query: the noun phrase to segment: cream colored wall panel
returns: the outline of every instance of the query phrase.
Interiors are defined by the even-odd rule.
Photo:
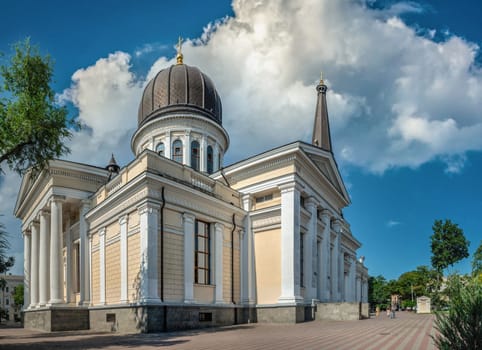
[[[108,241],[114,237],[119,235],[120,233],[120,226],[118,222],[119,221],[116,221],[106,227],[106,241]]]
[[[140,256],[140,235],[137,233],[128,237],[128,249],[127,247],[128,255],[128,297],[130,301],[134,301],[138,299],[139,293],[139,286]]]
[[[131,228],[135,227],[139,225],[139,218],[138,211],[136,210],[131,212],[130,212],[128,216],[128,227]]]
[[[172,210],[166,209],[164,211],[164,223],[175,228],[182,230],[182,218],[181,213]]]
[[[91,263],[92,279],[91,277],[92,285],[92,302],[95,306],[99,303],[100,297],[100,256],[99,251],[97,251],[92,253],[91,258]]]
[[[121,284],[120,281],[121,277],[120,264],[120,242],[116,242],[116,243],[106,246],[106,252],[105,256],[106,262],[106,274],[105,272],[106,280],[106,304],[116,304],[120,302],[120,288]]]
[[[255,234],[255,249],[256,273],[256,280],[258,304],[275,304],[281,294],[281,245],[280,238],[281,230],[277,229],[277,230],[264,231]]]
[[[194,298],[196,302],[210,304],[214,302],[214,297],[215,287],[211,285],[194,285]]]
[[[250,177],[246,179],[241,180],[232,185],[233,189],[238,189],[246,187],[255,184],[259,183],[275,178],[290,174],[295,172],[295,165],[288,165],[288,166],[270,171]]]
[[[165,247],[164,254],[164,276],[165,280],[164,285],[164,299],[167,301],[182,301],[184,298],[184,253],[183,236],[170,233],[165,233],[164,238]],[[159,265],[159,272],[160,270],[160,263]],[[160,280],[159,282],[159,289],[160,287]]]

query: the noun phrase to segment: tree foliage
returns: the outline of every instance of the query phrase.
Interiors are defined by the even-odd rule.
[[[13,296],[15,305],[18,307],[22,306],[24,303],[24,285],[22,284],[18,284],[14,289]]]
[[[53,73],[53,64],[49,56],[41,56],[38,49],[30,45],[30,41],[27,39],[14,45],[14,52],[8,65],[1,65],[0,70],[0,96],[3,96],[0,100],[0,171],[5,163],[10,169],[22,174],[30,168],[35,172],[46,166],[48,161],[69,152],[64,142],[72,136],[71,130],[79,125],[73,120],[69,120],[67,116],[67,108],[55,105],[55,95],[50,85]]]
[[[433,233],[431,237],[431,249],[432,253],[431,262],[433,267],[440,273],[447,268],[457,262],[469,256],[468,247],[470,243],[465,237],[463,231],[457,224],[453,223],[449,220],[441,221],[443,220],[435,220],[433,227],[432,225]]]
[[[472,272],[474,276],[478,276],[482,274],[482,241],[481,241],[479,246],[475,252],[474,252],[472,264]]]
[[[440,312],[436,314],[435,327],[439,333],[433,338],[437,347],[442,350],[473,350],[482,349],[482,285],[478,280],[474,279],[468,283],[463,283],[463,281],[455,277],[451,282],[451,287],[454,291],[451,295],[449,303],[449,313]]]
[[[7,232],[5,231],[5,227],[3,223],[0,222],[0,273],[4,273],[8,271],[14,264],[14,257],[7,257],[7,253],[6,253],[9,247],[9,244],[7,238]]]

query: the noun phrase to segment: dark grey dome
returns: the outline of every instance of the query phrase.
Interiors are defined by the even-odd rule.
[[[199,114],[216,122],[222,125],[222,107],[220,98],[211,79],[197,68],[183,64],[177,64],[162,70],[149,82],[144,90],[142,98],[139,106],[138,117],[138,127],[146,122],[172,112],[193,112]]]

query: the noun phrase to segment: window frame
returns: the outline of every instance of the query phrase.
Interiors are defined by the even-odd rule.
[[[194,170],[199,171],[200,169],[200,154],[201,152],[200,145],[199,141],[195,140],[193,140],[190,145],[191,149],[191,166]]]
[[[211,239],[211,227],[210,223],[200,220],[195,219],[195,229],[194,236],[195,240],[194,251],[194,283],[202,285],[211,285]],[[200,264],[200,257],[203,257],[203,262],[202,267]],[[202,233],[199,230],[201,226],[205,227]],[[201,242],[205,250],[201,250],[200,244]]]
[[[171,151],[172,156],[172,160],[173,160],[178,163],[183,164],[183,144],[182,140],[178,139],[177,139],[172,142],[172,153]],[[176,149],[179,149],[179,152],[176,152]]]
[[[156,147],[156,153],[161,156],[165,157],[165,146],[164,142],[159,142]],[[162,149],[159,148],[163,147],[162,148]]]

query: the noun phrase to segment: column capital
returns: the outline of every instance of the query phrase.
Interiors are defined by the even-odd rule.
[[[99,237],[105,236],[106,232],[106,228],[105,227],[100,229],[99,229],[98,233]]]
[[[280,188],[281,193],[286,193],[291,192],[296,190],[300,192],[301,192],[303,188],[300,184],[295,181],[292,181],[284,183],[278,185],[279,190]]]
[[[66,199],[66,197],[65,196],[57,195],[52,195],[49,200],[49,204],[53,203],[51,202],[59,203],[59,202],[61,203],[65,201]]]
[[[81,203],[81,208],[87,207],[90,208],[91,204],[91,200],[89,199],[83,199],[79,202]]]
[[[42,216],[50,216],[50,210],[48,208],[44,208],[40,210],[38,216],[39,214],[39,219]]]
[[[315,207],[317,206],[317,202],[315,197],[314,196],[310,196],[305,199],[305,203],[307,207],[307,209],[310,207]]]
[[[140,215],[141,215],[147,212],[147,213],[151,213],[154,211],[159,211],[160,209],[160,204],[155,203],[153,202],[149,202],[149,201],[143,203],[137,207],[138,213]]]
[[[195,215],[191,213],[185,212],[182,215],[184,224],[185,223],[194,223],[195,219]]]
[[[37,219],[35,220],[34,220],[29,224],[28,228],[30,232],[31,232],[34,227],[38,230],[40,223]]]
[[[31,230],[29,227],[28,229],[22,232],[22,234],[24,238],[27,237],[31,236]]]
[[[332,226],[333,230],[337,233],[340,233],[341,231],[341,220],[337,219],[335,219],[334,221],[333,219]]]
[[[321,218],[322,220],[325,224],[328,223],[331,218],[331,213],[328,209],[324,209],[322,210],[321,211]]]
[[[124,215],[120,217],[119,217],[118,221],[120,225],[126,224],[128,220],[128,215],[126,214]]]

